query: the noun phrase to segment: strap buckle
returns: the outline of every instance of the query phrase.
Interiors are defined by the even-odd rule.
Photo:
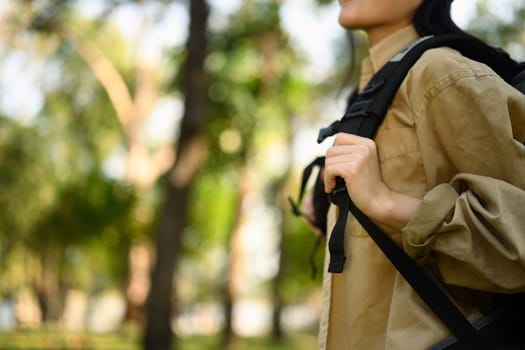
[[[344,115],[343,119],[347,119],[359,117],[367,117],[368,115],[367,111],[368,112],[369,107],[373,102],[374,101],[372,99],[361,101],[355,102]]]
[[[325,139],[334,135],[338,132],[339,132],[339,127],[340,123],[339,119],[328,126],[324,128],[321,128],[319,132],[317,141],[318,143],[322,143]]]

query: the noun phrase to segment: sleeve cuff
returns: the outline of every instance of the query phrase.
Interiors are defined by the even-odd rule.
[[[432,247],[436,231],[443,223],[446,218],[454,208],[456,200],[459,196],[455,189],[450,184],[440,184],[426,194],[410,220],[402,231],[402,237],[403,247],[407,254],[413,258],[416,259],[426,256]]]

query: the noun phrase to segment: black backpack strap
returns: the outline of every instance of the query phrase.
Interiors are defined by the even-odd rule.
[[[353,103],[349,105],[342,119],[323,129],[319,133],[318,142],[322,142],[326,138],[340,132],[350,133],[366,137],[373,138],[384,117],[391,102],[406,74],[415,61],[420,57],[424,50],[413,51],[412,49],[418,47],[419,43],[426,41],[430,37],[426,37],[417,41],[396,55],[375,74],[363,90],[353,99]],[[346,259],[344,251],[344,235],[349,205],[346,201],[348,197],[343,179],[337,179],[335,188],[331,196],[332,202],[340,207],[340,214],[330,236],[329,245],[330,259],[328,271],[334,273],[341,273]]]
[[[321,188],[322,184],[318,177],[314,186],[314,209],[316,220],[316,222],[312,223],[315,226],[320,230],[323,237],[326,236],[326,218],[329,202],[324,192],[324,188]],[[290,196],[288,199],[292,209],[292,213],[296,216],[304,216],[300,209],[306,189],[306,186],[312,174],[314,168],[324,168],[325,157],[316,157],[311,163],[307,165],[303,171],[298,198],[295,202]],[[311,274],[313,280],[317,273],[317,267],[315,261],[316,254],[322,242],[322,238],[320,235],[316,240],[309,256],[309,262],[312,272]],[[324,195],[325,198],[319,198]]]
[[[512,85],[521,92],[525,94],[525,62],[522,62],[518,64],[518,68],[519,72],[515,75],[511,82],[511,86]]]
[[[516,83],[517,77],[525,68],[523,63],[519,64],[515,61],[504,51],[494,48],[475,38],[463,35],[449,34],[451,35],[429,36],[423,37],[410,44],[394,56],[376,73],[365,87],[354,99],[347,109],[341,120],[335,122],[327,128],[321,129],[318,139],[319,143],[328,137],[332,136],[341,131],[367,137],[373,138],[387,111],[399,87],[410,69],[423,53],[429,49],[439,47],[449,47],[458,51],[464,56],[488,65],[501,77],[510,84]]]
[[[320,168],[324,167],[325,157],[316,157],[311,163],[307,165],[303,171],[302,179],[301,181],[299,193],[297,201],[294,201],[291,197],[287,197],[291,206],[293,214],[296,216],[302,216],[302,212],[301,212],[300,208],[305,192],[307,184],[311,176],[312,172],[315,167],[320,167]]]

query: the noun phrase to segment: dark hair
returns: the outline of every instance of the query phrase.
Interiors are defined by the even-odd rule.
[[[470,34],[465,32],[456,25],[451,17],[451,5],[453,0],[424,0],[416,11],[413,18],[413,24],[419,36],[455,34],[467,37],[473,42],[477,42],[477,50],[484,53],[483,58],[479,55],[481,61],[489,66],[508,82],[510,82],[519,69],[518,64],[504,51],[498,48],[491,46],[482,40]]]
[[[458,27],[451,18],[451,5],[453,0],[424,0],[418,9],[417,9],[413,19],[413,24],[417,32],[421,36],[449,34],[458,34],[470,36]]]

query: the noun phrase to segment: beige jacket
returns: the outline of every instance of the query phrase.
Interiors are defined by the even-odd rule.
[[[525,97],[504,82],[486,66],[468,59],[448,47],[428,50],[410,71],[400,88],[378,132],[376,140],[383,179],[392,190],[423,199],[422,203],[408,225],[400,232],[386,231],[440,283],[473,322],[490,308],[491,294],[471,289],[493,292],[525,290],[525,164]],[[430,311],[388,261],[360,225],[350,218],[347,223],[345,242],[347,260],[342,274],[326,273],[323,279],[323,309],[320,326],[319,348],[333,350],[412,350],[425,349],[449,335],[448,331]],[[370,49],[370,55],[362,64],[361,89],[375,72],[399,50],[418,37],[413,27],[407,27],[389,37]],[[329,210],[329,233],[335,221],[336,207]]]

